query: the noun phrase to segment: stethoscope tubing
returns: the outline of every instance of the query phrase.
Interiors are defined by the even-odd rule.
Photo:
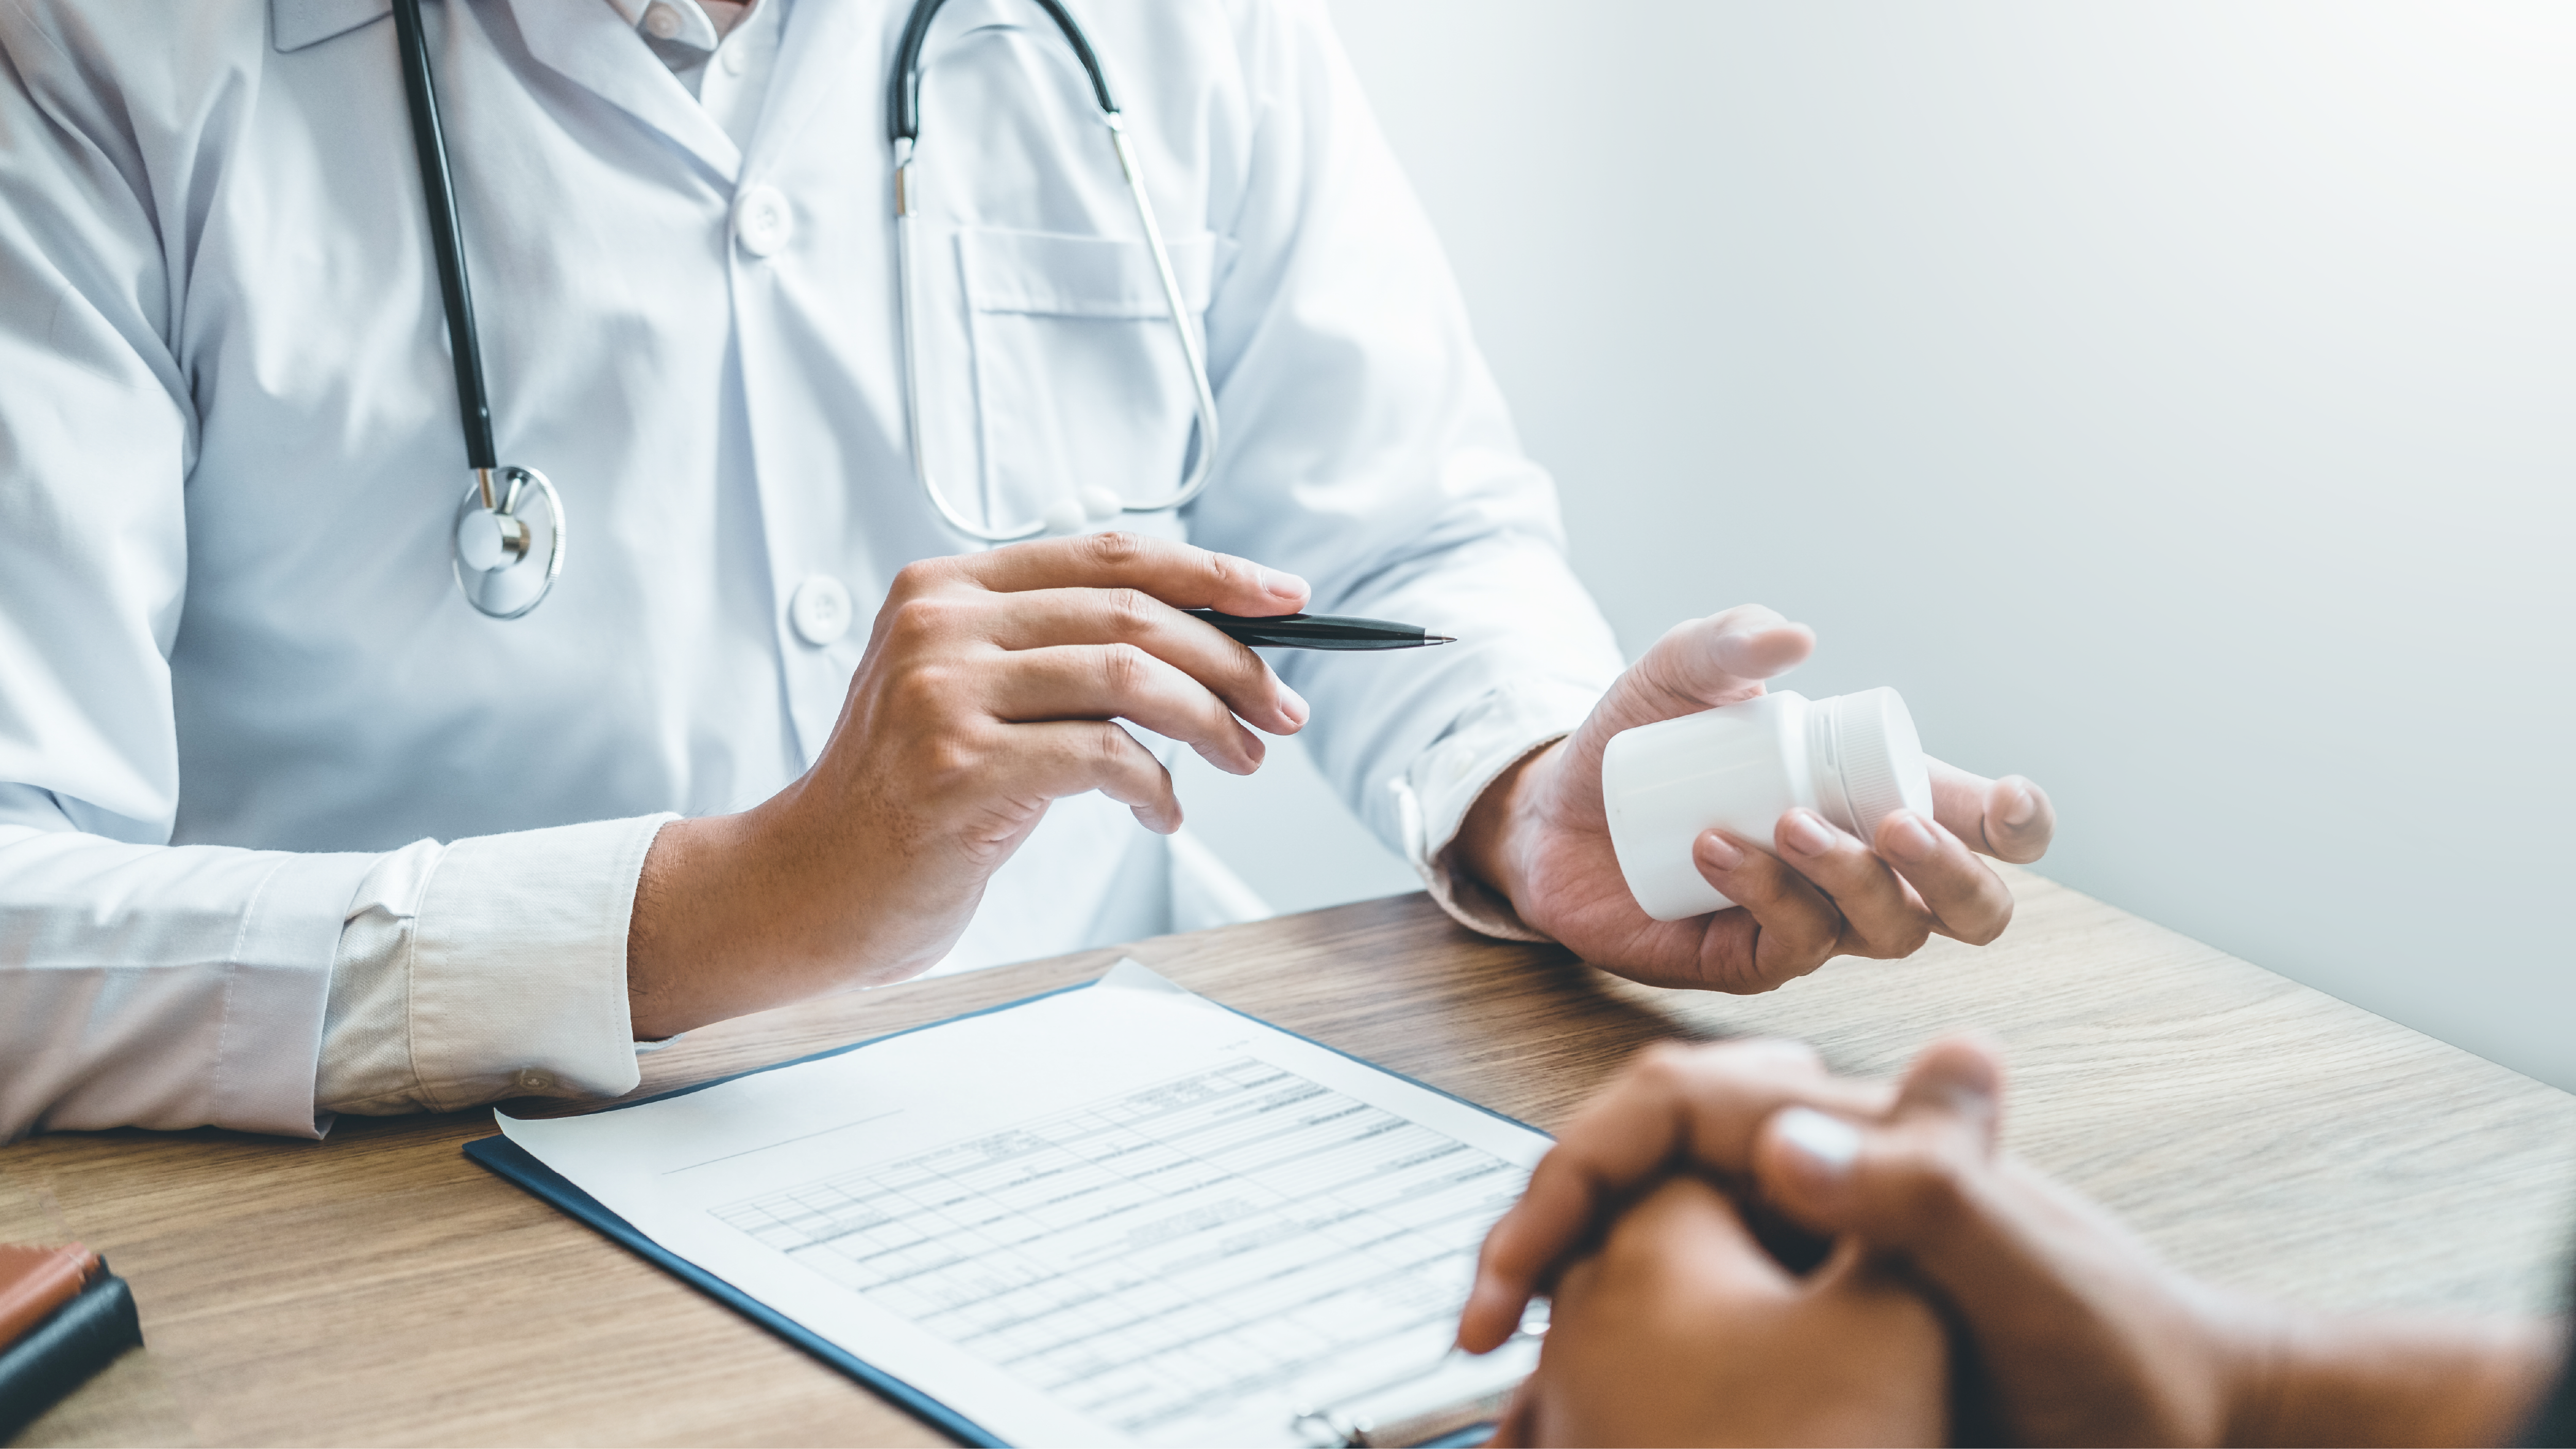
[[[918,485],[951,529],[986,543],[1005,543],[1033,537],[1051,528],[1044,516],[1014,528],[997,528],[970,518],[954,504],[929,465],[918,322],[916,177],[922,54],[932,22],[945,0],[920,0],[906,22],[889,91],[889,131],[894,154],[894,198],[897,221],[898,298],[905,377],[911,465]],[[1195,326],[1143,179],[1142,168],[1093,46],[1060,0],[1030,0],[1051,17],[1085,72],[1139,221],[1190,377],[1198,421],[1197,451],[1191,469],[1170,496],[1151,502],[1119,501],[1119,514],[1153,514],[1177,510],[1199,497],[1212,478],[1219,447],[1219,420],[1202,339]]]
[[[449,542],[460,588],[475,609],[500,620],[523,616],[549,593],[562,568],[565,533],[560,497],[536,470],[500,466],[450,160],[418,0],[391,0],[407,109],[447,328],[465,451],[475,481]],[[906,23],[889,92],[888,124],[893,146],[900,319],[911,461],[916,482],[951,529],[986,543],[1004,543],[1079,526],[1079,519],[1040,517],[1023,526],[1002,530],[968,517],[956,507],[929,467],[921,374],[916,259],[920,221],[913,204],[923,47],[944,0],[918,0]],[[1198,498],[1212,478],[1219,448],[1219,422],[1203,342],[1187,305],[1143,177],[1142,168],[1096,52],[1061,0],[1030,0],[1052,19],[1084,72],[1128,190],[1190,376],[1197,417],[1196,455],[1189,471],[1168,498],[1142,503],[1117,500],[1116,514],[1151,514],[1177,510]],[[535,594],[506,611],[485,599],[490,584],[524,563],[531,532],[517,514],[532,478],[547,501],[548,556]],[[512,556],[488,568],[467,564],[460,533],[477,507],[508,533]],[[1104,490],[1085,490],[1084,512],[1115,517],[1096,499],[1116,496]]]
[[[485,476],[485,507],[498,507],[501,500],[493,496],[489,472],[499,466],[482,359],[450,163],[423,28],[420,0],[393,0],[401,70],[446,320],[468,465]]]
[[[946,0],[917,0],[900,38],[893,82],[888,91],[888,120],[890,139],[898,144],[917,141],[919,130],[919,85],[922,73],[921,57],[930,27]],[[1105,114],[1119,113],[1102,66],[1085,33],[1059,0],[1030,0],[1050,15],[1085,73],[1098,109]]]

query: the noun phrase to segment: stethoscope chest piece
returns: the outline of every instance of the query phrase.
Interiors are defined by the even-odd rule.
[[[490,480],[480,477],[459,502],[453,521],[453,562],[457,582],[471,605],[486,616],[507,620],[525,615],[544,599],[563,570],[566,530],[559,494],[541,471],[508,465],[491,471]]]

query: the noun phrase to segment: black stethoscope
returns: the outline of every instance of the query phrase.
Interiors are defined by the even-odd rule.
[[[561,496],[540,470],[498,461],[449,161],[417,0],[392,0],[406,99],[452,353],[464,443],[473,482],[455,510],[452,533],[453,566],[460,589],[476,610],[496,619],[518,619],[542,602],[563,570],[566,528]],[[1202,340],[1194,328],[1131,145],[1096,53],[1060,0],[1033,0],[1055,23],[1084,72],[1132,198],[1191,377],[1197,408],[1197,445],[1191,469],[1167,498],[1134,504],[1099,486],[1085,487],[1022,524],[999,526],[969,518],[954,505],[931,473],[925,454],[914,288],[916,161],[923,45],[944,0],[917,0],[903,29],[889,95],[901,313],[911,461],[916,481],[949,526],[971,538],[996,544],[1048,533],[1066,534],[1118,516],[1172,511],[1194,500],[1208,485],[1217,453],[1217,415]]]
[[[474,608],[496,619],[515,619],[537,607],[560,575],[564,563],[566,528],[561,500],[550,480],[535,469],[498,462],[450,168],[422,26],[419,0],[394,0],[393,9],[411,126],[447,322],[467,460],[475,479],[455,512],[452,534],[453,565],[459,586]],[[542,569],[528,566],[541,557]]]

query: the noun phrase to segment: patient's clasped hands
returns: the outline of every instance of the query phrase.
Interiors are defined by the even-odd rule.
[[[1806,1048],[1780,1041],[1651,1049],[1569,1126],[1487,1241],[1458,1337],[1479,1352],[1509,1336],[1533,1292],[1552,1291],[1552,1321],[1540,1366],[1511,1406],[1499,1442],[1533,1444],[1942,1443],[1967,1435],[2039,1444],[2498,1443],[2513,1436],[2556,1366],[2555,1336],[2540,1324],[2395,1317],[2333,1319],[2222,1291],[2173,1271],[2102,1210],[1997,1149],[2002,1073],[1992,1050],[1972,1040],[1936,1042],[1894,1089],[1832,1076]],[[1749,1204],[1834,1241],[1823,1265],[1802,1277],[1783,1267],[1745,1225]]]

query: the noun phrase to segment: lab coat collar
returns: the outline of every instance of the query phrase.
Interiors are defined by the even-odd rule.
[[[365,25],[391,13],[391,0],[270,0],[273,49],[280,53],[291,53]]]
[[[824,100],[841,84],[892,83],[891,70],[902,30],[913,6],[908,3],[855,4],[847,0],[799,0],[787,15],[788,34],[752,158],[755,166],[788,146]],[[1028,28],[1031,13],[1023,0],[952,0],[941,9],[924,52],[925,69],[935,66],[942,51],[968,32],[986,27]],[[888,138],[877,132],[880,154]]]
[[[826,100],[844,85],[889,84],[900,32],[912,8],[909,3],[859,4],[849,0],[796,0],[785,17],[787,29],[760,125],[755,132],[748,168],[756,173],[789,149]],[[1028,14],[1005,0],[953,0],[941,10],[925,59],[934,64],[940,50],[970,30],[992,26],[1017,27],[1027,24]],[[880,130],[874,155],[884,159],[886,138]]]
[[[513,12],[533,57],[622,108],[690,152],[729,184],[737,180],[742,160],[738,146],[641,41],[630,22],[612,4],[572,0],[513,0]],[[270,0],[273,47],[281,53],[297,51],[366,25],[391,13],[391,0]]]
[[[512,0],[512,9],[529,50],[536,59],[630,113],[696,157],[730,185],[738,179],[743,158],[737,145],[701,104],[652,52],[614,6],[595,0]]]
[[[751,168],[756,174],[784,152],[830,96],[844,85],[873,85],[879,78],[893,47],[893,31],[901,26],[909,5],[861,5],[842,0],[800,0],[787,8],[778,59],[752,140]],[[882,157],[886,142],[880,130],[861,144]]]

